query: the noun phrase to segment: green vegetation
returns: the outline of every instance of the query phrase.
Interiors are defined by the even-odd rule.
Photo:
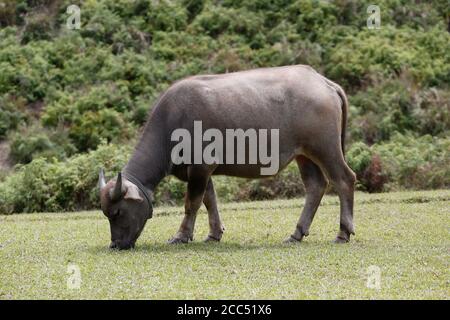
[[[253,68],[294,64],[309,64],[328,77],[344,86],[350,101],[347,156],[359,179],[358,189],[373,192],[407,189],[450,188],[450,137],[450,35],[447,30],[450,14],[447,1],[380,0],[381,28],[370,30],[366,26],[368,1],[267,0],[158,0],[83,1],[63,0],[19,0],[5,2],[0,8],[0,141],[8,144],[13,168],[2,167],[0,177],[0,213],[86,209],[98,207],[94,190],[98,168],[103,165],[111,175],[119,170],[128,157],[139,131],[158,96],[174,81],[192,74],[229,72]],[[225,200],[241,200],[287,198],[304,194],[297,169],[292,165],[277,178],[258,181],[218,178],[220,196]],[[184,191],[181,183],[169,178],[160,187],[156,198],[163,203],[178,203],[182,198]],[[69,15],[66,10],[71,3],[81,7],[81,29],[70,30],[65,26]]]
[[[197,220],[195,242],[185,245],[169,245],[164,242],[173,235],[181,220],[182,207],[159,207],[154,218],[149,221],[135,249],[127,252],[109,250],[109,224],[99,211],[62,214],[58,213],[0,216],[0,299],[29,298],[33,299],[94,298],[195,299],[266,298],[362,299],[448,299],[449,258],[448,215],[450,191],[409,192],[382,194],[356,194],[356,235],[348,245],[336,245],[331,242],[338,228],[338,198],[326,196],[312,226],[310,236],[301,244],[288,245],[281,243],[293,230],[302,206],[302,199],[223,204],[221,212],[226,228],[222,242],[205,244],[200,241],[208,232],[207,214],[202,210]],[[370,266],[380,267],[380,289],[367,288],[368,272]],[[81,274],[81,289],[68,289],[67,283],[73,273],[67,268],[76,264]]]

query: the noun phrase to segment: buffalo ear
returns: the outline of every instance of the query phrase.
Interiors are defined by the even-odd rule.
[[[111,194],[110,192],[111,200],[113,201],[117,201],[121,199],[124,192],[122,185],[122,176],[120,171],[116,180],[116,181],[114,189],[111,189]]]
[[[124,199],[127,199],[136,200],[140,202],[144,201],[142,200],[144,199],[140,196],[138,187],[131,183],[127,183],[127,190],[125,194]]]

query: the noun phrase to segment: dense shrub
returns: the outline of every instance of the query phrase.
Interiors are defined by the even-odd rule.
[[[30,204],[12,202],[16,211],[74,209],[76,205],[68,200],[66,190],[77,190],[80,208],[88,208],[93,204],[81,187],[64,189],[55,186],[45,175],[46,170],[53,170],[61,177],[66,177],[65,165],[75,172],[91,172],[89,159],[101,156],[94,151],[103,141],[115,144],[129,144],[145,121],[154,101],[174,81],[193,74],[231,72],[253,68],[297,64],[309,64],[344,87],[349,97],[350,105],[348,144],[353,146],[349,148],[347,159],[358,175],[358,188],[369,192],[408,188],[448,187],[448,147],[450,124],[450,35],[448,31],[448,1],[378,0],[381,13],[381,29],[367,29],[367,7],[374,1],[258,0],[120,0],[116,1],[46,0],[6,1],[0,8],[0,140],[11,146],[10,158],[17,163],[29,163],[12,172],[10,179],[14,190],[24,191],[18,184],[28,180],[39,186],[38,179],[49,185],[48,194],[30,197]],[[265,199],[298,196],[304,193],[296,165],[292,165],[275,178],[253,181],[217,177],[216,187],[223,200]],[[171,178],[163,181],[156,198],[165,203],[176,203],[182,200],[183,184]],[[73,3],[81,8],[81,30],[66,29],[67,7]],[[85,168],[72,169],[74,163]]]
[[[450,90],[431,88],[422,91],[417,100],[417,106],[414,110],[413,115],[416,120],[417,124],[416,130],[423,134],[438,135],[444,136],[450,132]]]
[[[212,6],[206,6],[193,22],[191,26],[198,34],[206,34],[212,37],[217,37],[224,33],[233,33],[241,35],[251,39],[263,29],[263,24],[264,20],[261,14],[255,13],[242,8],[238,10],[231,8]]]
[[[65,162],[61,162],[56,159],[50,161],[40,158],[33,161],[27,165],[20,167],[16,173],[7,177],[0,185],[0,213],[74,210],[98,207],[98,192],[97,187],[99,167],[104,167],[107,173],[111,175],[117,173],[125,163],[129,155],[130,146],[109,146],[103,145],[93,152],[76,156]]]
[[[353,170],[357,176],[357,189],[370,192],[379,192],[384,190],[384,186],[388,179],[387,175],[383,170],[383,164],[380,156],[364,143],[358,142],[360,143],[355,143],[347,153],[347,163]]]
[[[363,141],[370,144],[385,140],[389,140],[392,135],[399,132],[404,133],[411,131],[421,135],[429,134],[436,135],[442,135],[450,130],[450,91],[446,89],[418,89],[406,78],[396,80],[390,80],[358,92],[350,97],[351,115],[350,133],[352,141]]]
[[[77,155],[65,161],[39,158],[26,165],[19,167],[16,173],[8,176],[0,185],[0,213],[43,211],[59,211],[98,208],[98,191],[96,186],[99,167],[105,167],[108,177],[113,177],[123,166],[129,158],[133,143],[127,145],[101,145],[98,149],[87,154]],[[386,191],[404,186],[415,189],[448,188],[450,179],[450,143],[449,139],[424,136],[418,139],[410,135],[397,135],[389,142],[369,147],[362,143],[356,143],[348,150],[347,161],[358,176],[358,189],[371,192]],[[297,197],[304,194],[304,188],[296,165],[293,163],[276,177],[250,181],[230,177],[214,176],[213,180],[220,201],[251,200]],[[166,177],[154,192],[156,204],[173,204],[182,202],[185,192],[185,184],[173,177]]]
[[[450,56],[445,53],[450,51],[450,34],[437,27],[426,31],[412,31],[407,28],[395,28],[386,26],[375,31],[366,29],[355,35],[347,36],[338,43],[335,48],[330,48],[326,72],[331,78],[338,80],[343,86],[357,88],[370,85],[382,79],[389,78],[394,78],[406,70],[419,85],[437,85],[450,82]]]
[[[97,150],[84,154],[75,156],[65,161],[60,161],[55,158],[45,159],[41,157],[24,166],[19,166],[16,173],[7,177],[0,184],[0,214],[16,212],[63,211],[98,208],[98,174],[100,168],[104,168],[108,178],[112,178],[119,172],[126,163],[132,149],[132,144],[119,146],[115,145],[101,145]],[[186,187],[184,183],[172,177],[166,177],[155,191],[155,200],[157,204],[163,203],[170,204],[180,203],[184,196]],[[228,177],[215,177],[214,182],[216,191],[222,201],[232,201],[239,188],[236,179]]]
[[[402,135],[397,133],[390,141],[384,143],[376,144],[370,147],[361,142],[353,144],[347,153],[347,162],[357,175],[359,189],[372,192],[375,191],[385,191],[402,188],[419,189],[448,188],[450,184],[450,141],[447,137],[441,138],[425,135],[418,138],[411,134]]]
[[[33,159],[41,157],[49,159],[54,158],[61,160],[65,159],[75,153],[77,150],[73,144],[69,141],[67,133],[60,130],[50,132],[33,126],[29,128],[24,128],[11,136],[10,155],[11,159],[16,163],[26,164],[32,161]]]
[[[79,151],[83,151],[95,149],[103,138],[109,141],[121,141],[130,139],[134,128],[126,121],[131,115],[130,110],[132,105],[127,86],[117,83],[91,87],[88,93],[84,95],[81,91],[72,96],[62,94],[54,104],[47,107],[42,117],[43,124],[48,127],[69,126],[69,136]],[[128,113],[128,117],[124,118]]]
[[[397,132],[405,132],[409,130],[417,129],[419,119],[416,115],[416,111],[419,107],[417,101],[419,93],[415,92],[405,82],[398,81],[387,81],[380,85],[370,87],[366,90],[362,90],[350,97],[352,126],[350,126],[351,138],[356,141],[363,141],[369,144],[389,139],[391,135]]]
[[[32,41],[43,40],[50,40],[52,36],[53,26],[53,20],[48,10],[40,10],[40,11],[27,16],[25,19],[25,25],[22,34],[22,43],[25,44]]]
[[[26,104],[23,98],[19,97],[15,97],[11,95],[7,94],[0,97],[0,139],[5,138],[10,130],[18,129],[19,125],[27,122],[29,118],[26,111]]]
[[[291,21],[295,22],[297,31],[300,34],[304,37],[313,41],[317,40],[320,35],[327,32],[332,27],[337,24],[337,17],[336,6],[330,2],[324,1],[295,1],[289,8],[289,17]]]
[[[10,1],[2,3],[2,6],[0,6],[0,27],[2,27],[12,25],[16,23],[17,22],[16,9],[16,3],[12,1]]]
[[[95,112],[90,111],[83,113],[80,117],[76,119],[70,130],[69,135],[77,147],[79,151],[85,151],[95,149],[100,143],[102,139],[106,139],[109,142],[114,141],[129,140],[132,136],[130,135],[131,129],[117,111],[108,109],[102,109],[101,111]]]
[[[423,189],[446,188],[450,188],[450,139],[447,137],[440,138],[427,135],[418,138],[413,135],[403,135],[397,134],[388,142],[378,145],[374,145],[372,148],[380,157],[387,175],[390,181],[388,189],[405,188]]]

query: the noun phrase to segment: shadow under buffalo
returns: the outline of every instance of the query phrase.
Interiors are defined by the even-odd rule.
[[[253,243],[231,242],[219,242],[221,243],[213,242],[208,243],[200,242],[192,242],[185,244],[181,244],[155,243],[145,242],[138,244],[133,249],[125,250],[109,249],[107,243],[103,246],[98,245],[89,247],[88,251],[95,253],[103,253],[108,252],[125,253],[129,252],[154,253],[187,252],[227,252],[248,251],[270,249],[283,249],[288,250],[294,248],[302,249],[303,248],[311,248],[324,245],[324,243],[320,241],[309,241],[307,242],[287,244],[280,241],[279,243]],[[327,244],[332,245],[331,241]]]

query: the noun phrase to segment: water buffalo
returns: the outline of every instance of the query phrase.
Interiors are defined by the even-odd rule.
[[[111,248],[125,249],[132,248],[152,213],[151,194],[164,177],[170,174],[188,183],[185,201],[185,215],[180,227],[169,243],[186,243],[192,240],[196,214],[202,203],[207,207],[210,232],[205,241],[220,241],[224,230],[218,210],[212,175],[226,175],[250,178],[261,178],[262,163],[214,163],[196,162],[175,164],[171,151],[177,143],[171,139],[172,132],[181,128],[194,135],[194,121],[201,121],[203,129],[215,129],[223,133],[229,128],[252,129],[279,129],[278,169],[274,174],[296,159],[306,191],[305,204],[294,233],[285,241],[298,243],[307,235],[316,211],[330,181],[339,195],[340,203],[340,228],[335,241],[339,243],[348,242],[354,233],[353,220],[353,206],[355,175],[344,160],[345,131],[348,105],[345,93],[340,86],[321,75],[308,65],[290,66],[258,69],[225,74],[192,76],[177,82],[162,94],[156,103],[143,130],[142,135],[130,160],[116,178],[106,183],[102,171],[99,178],[101,205],[103,212],[109,220],[111,231]]]

